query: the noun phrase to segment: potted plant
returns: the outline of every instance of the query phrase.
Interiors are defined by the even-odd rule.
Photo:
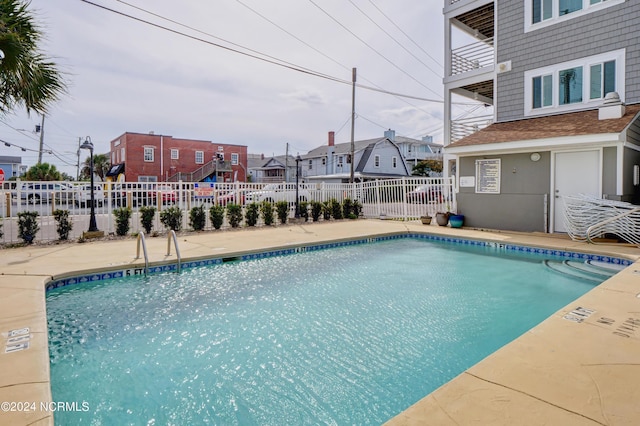
[[[454,228],[460,228],[463,226],[464,222],[464,215],[460,214],[451,214],[449,218],[449,222],[451,227]]]
[[[448,212],[440,212],[436,213],[436,221],[439,226],[447,226],[451,214],[447,211]]]
[[[422,216],[421,215],[420,219],[422,223],[422,224],[426,225],[430,225],[432,220],[432,216],[431,216],[427,214]]]

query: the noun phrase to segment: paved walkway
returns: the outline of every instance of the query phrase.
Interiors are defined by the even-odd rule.
[[[512,425],[516,424],[609,425],[637,425],[640,414],[640,264],[636,263],[557,313],[389,421],[388,425]],[[82,272],[140,267],[144,262],[135,259],[136,245],[134,239],[40,246],[0,250],[0,402],[10,402],[0,406],[0,425],[49,425],[53,423],[50,387],[44,285],[48,280],[77,275]],[[640,249],[620,245],[594,246],[542,234],[523,234],[455,229],[392,221],[360,220],[329,223],[294,225],[282,227],[211,232],[178,236],[182,259],[211,258],[276,248],[402,232],[424,232],[581,252],[610,254],[635,260],[640,258]],[[150,263],[174,263],[175,256],[166,257],[167,238],[147,238]],[[565,320],[564,316],[579,306],[594,312],[581,323]],[[29,349],[6,353],[6,348],[15,348],[26,341]],[[17,404],[30,402],[28,407]]]

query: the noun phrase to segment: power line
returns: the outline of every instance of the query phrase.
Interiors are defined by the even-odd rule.
[[[371,0],[368,1],[390,22],[404,35],[417,47],[437,64],[442,68],[444,68],[442,64],[438,60],[434,58],[421,46],[417,43],[399,26],[389,17]]]
[[[345,30],[385,60],[394,67],[406,75],[411,79],[439,97],[442,97],[440,95],[414,77],[385,56],[369,44],[340,22],[316,3],[312,0],[307,0],[315,6]]]
[[[198,37],[137,17],[128,14],[93,2],[88,0],[79,0],[85,3],[156,28],[160,29],[197,41],[232,52],[291,70],[343,84],[352,85],[351,81],[346,80],[306,68],[262,53],[230,42],[227,43],[243,48],[255,54],[245,52]],[[367,86],[356,84],[356,86],[367,90],[371,90],[387,94],[430,102],[442,103],[445,101],[437,99],[424,98],[392,92]],[[196,29],[145,10],[129,4],[121,0],[117,1],[160,18],[211,37],[227,42],[227,41]],[[431,89],[419,82],[417,82],[434,93]]]
[[[404,50],[424,66],[436,76],[442,78],[443,76],[439,73],[435,71],[419,58],[409,50],[392,35],[383,28],[368,15],[358,6],[351,0],[349,0],[350,3],[377,27]]]

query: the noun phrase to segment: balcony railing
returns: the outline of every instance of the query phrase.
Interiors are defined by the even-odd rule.
[[[493,37],[451,50],[451,76],[495,65],[494,64],[495,56],[494,41]]]
[[[187,182],[200,182],[215,172],[228,172],[232,171],[231,162],[214,159],[192,172],[188,173],[179,172],[171,176],[166,180],[169,182],[176,182],[180,181]]]
[[[451,143],[455,142],[480,130],[488,126],[493,123],[493,116],[478,116],[469,118],[451,121]]]

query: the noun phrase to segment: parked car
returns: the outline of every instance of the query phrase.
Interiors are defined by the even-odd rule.
[[[23,183],[19,188],[12,192],[12,196],[17,202],[18,194],[22,202],[27,202],[31,204],[49,203],[51,200],[55,199],[56,195],[69,189],[69,185],[64,183],[38,182],[33,183]]]
[[[233,203],[241,205],[245,205],[246,194],[247,190],[232,190],[217,197],[217,201],[218,205],[225,206],[230,203]]]
[[[57,204],[73,204],[74,198],[74,184],[61,183],[61,188],[59,192],[54,192],[54,198]]]
[[[161,198],[162,204],[174,204],[177,200],[177,195],[175,189],[170,185],[165,185],[159,184],[155,189],[153,196],[155,200],[158,193]]]
[[[421,185],[412,191],[411,191],[406,194],[406,198],[408,203],[416,203],[420,204],[433,203],[443,203],[443,196],[441,191],[439,187],[432,185]]]
[[[279,184],[268,184],[260,190],[247,193],[245,197],[246,203],[268,201],[274,203],[280,201],[286,201],[293,205],[296,201],[296,184],[284,183]],[[299,201],[309,201],[311,198],[309,191],[301,185],[299,185],[298,190]]]
[[[79,207],[90,206],[91,202],[91,184],[86,184],[76,187],[74,190],[74,204]],[[105,198],[102,186],[100,185],[94,185],[94,197],[95,205],[100,206],[104,205]]]

